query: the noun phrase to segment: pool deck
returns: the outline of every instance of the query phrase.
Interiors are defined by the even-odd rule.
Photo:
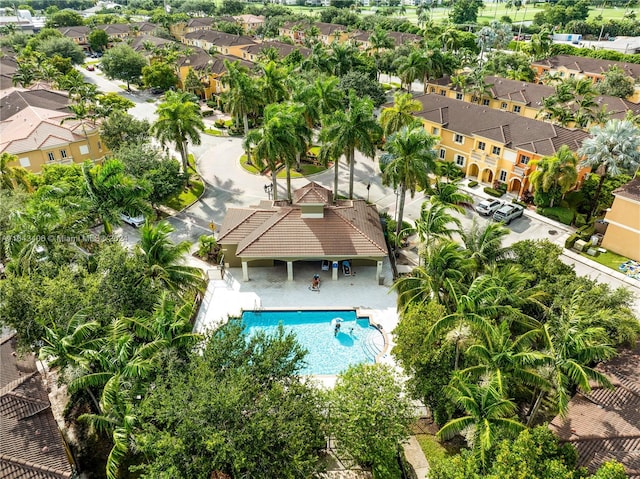
[[[351,309],[356,308],[360,316],[369,316],[371,321],[379,326],[385,334],[387,348],[378,360],[394,366],[389,352],[393,345],[391,334],[398,321],[396,310],[396,295],[390,288],[392,278],[389,264],[386,260],[383,266],[384,285],[378,285],[375,279],[376,267],[354,267],[355,275],[347,277],[340,273],[336,281],[331,280],[331,272],[321,271],[320,262],[308,262],[296,263],[294,267],[294,281],[288,281],[285,266],[281,265],[270,267],[254,267],[249,269],[250,282],[243,282],[241,268],[231,268],[225,271],[224,279],[210,281],[194,326],[195,331],[204,332],[224,323],[229,316],[239,316],[243,311],[250,310],[287,308],[296,309]],[[315,293],[308,288],[315,273],[320,275],[321,282],[320,291]],[[335,382],[335,376],[316,376],[317,381],[330,388]]]

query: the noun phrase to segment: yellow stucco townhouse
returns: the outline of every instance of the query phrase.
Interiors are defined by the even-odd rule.
[[[602,247],[640,262],[640,178],[637,177],[630,182],[613,191],[614,199],[612,206],[606,214],[605,220],[608,224],[602,243]]]

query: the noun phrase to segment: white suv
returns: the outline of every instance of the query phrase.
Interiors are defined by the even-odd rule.
[[[137,228],[141,226],[145,223],[145,217],[143,216],[138,216],[132,217],[125,213],[121,213],[120,216],[121,220],[126,223],[132,226]]]
[[[476,211],[480,214],[485,216],[489,216],[500,208],[503,204],[503,202],[496,199],[485,199],[480,202],[476,208]]]

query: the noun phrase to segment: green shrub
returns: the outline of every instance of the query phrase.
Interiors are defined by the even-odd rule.
[[[208,111],[203,111],[202,114],[203,117],[213,116],[214,112],[213,110],[206,110]]]
[[[512,201],[512,203],[519,205],[526,209],[528,206],[525,202],[517,200],[515,197]]]
[[[576,232],[580,238],[581,239],[585,241],[590,241],[591,237],[595,234],[595,225],[591,224],[587,225],[587,223],[580,228]]]
[[[218,128],[226,128],[225,120],[219,119],[214,122],[214,126]]]
[[[475,187],[479,184],[478,181],[472,180],[473,181],[469,181],[468,186],[471,187]]]
[[[581,227],[585,225],[586,225],[586,215],[582,214],[576,214],[574,222],[576,227]]]
[[[574,211],[567,208],[557,207],[550,207],[546,208],[538,208],[538,212],[542,215],[560,222],[566,225],[570,225],[573,221],[574,215]]]
[[[578,239],[578,235],[575,233],[574,233],[567,238],[565,242],[565,248],[567,249],[572,249],[575,243]]]
[[[502,197],[504,194],[504,192],[500,191],[497,190],[489,187],[485,187],[484,190],[484,192],[491,196],[498,197]]]
[[[214,109],[218,108],[218,105],[216,101],[212,100],[207,100],[206,103],[208,107]]]

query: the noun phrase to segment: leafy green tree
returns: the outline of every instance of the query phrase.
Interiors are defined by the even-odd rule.
[[[373,54],[376,61],[376,70],[377,78],[379,81],[380,69],[380,50],[388,49],[392,48],[394,44],[392,39],[387,32],[387,31],[377,26],[371,34],[368,41],[369,45],[369,50],[373,51]]]
[[[509,229],[498,223],[488,223],[482,226],[474,222],[470,228],[461,232],[461,238],[464,245],[466,255],[475,265],[474,269],[476,274],[480,273],[490,266],[505,258],[510,250],[502,245],[504,237],[510,233]]]
[[[598,200],[605,180],[609,175],[616,176],[626,172],[633,173],[637,170],[640,164],[640,129],[628,121],[610,120],[603,126],[594,126],[589,131],[591,137],[584,140],[578,154],[586,158],[578,165],[582,167],[589,167],[600,176],[600,181],[590,208],[588,218],[597,213]]]
[[[146,88],[158,88],[164,91],[176,86],[179,81],[173,66],[165,62],[156,61],[148,65],[144,66],[142,69],[142,79],[143,83]]]
[[[449,420],[453,412],[453,404],[442,393],[443,389],[449,384],[453,370],[455,349],[453,342],[442,335],[435,341],[426,341],[432,326],[437,320],[446,315],[445,307],[433,301],[422,305],[408,306],[401,314],[401,318],[393,332],[395,344],[391,352],[409,376],[407,385],[413,397],[421,400],[430,410],[436,423],[440,425]]]
[[[101,122],[100,131],[100,135],[106,147],[113,151],[123,147],[129,144],[139,144],[148,140],[150,125],[147,120],[139,120],[124,111],[114,110],[106,119]]]
[[[329,119],[323,122],[323,128],[319,136],[321,144],[320,157],[326,165],[329,160],[333,160],[335,172],[334,179],[334,198],[338,197],[338,169],[339,159],[343,154],[350,168],[349,183],[349,198],[353,199],[353,190],[355,159],[355,150],[360,151],[364,156],[372,158],[375,156],[375,143],[382,133],[381,129],[373,117],[373,103],[367,99],[360,99],[351,94],[349,101],[349,106],[346,112],[338,111]]]
[[[402,224],[406,194],[408,190],[412,198],[418,188],[425,189],[429,188],[429,173],[435,170],[436,153],[434,147],[437,141],[437,137],[429,135],[423,127],[412,124],[404,127],[390,136],[385,146],[385,153],[381,159],[386,165],[382,176],[383,184],[390,185],[399,190],[399,196],[397,220],[396,237],[399,237]]]
[[[347,97],[352,90],[358,98],[367,98],[371,100],[376,108],[386,102],[386,95],[381,85],[375,79],[356,71],[351,71],[340,77],[339,88],[344,92],[344,96]]]
[[[184,84],[184,90],[196,96],[203,90],[203,85],[202,81],[198,77],[193,69],[189,68]]]
[[[420,217],[415,221],[416,231],[423,248],[427,248],[435,239],[450,239],[461,230],[461,225],[460,220],[451,214],[448,206],[436,201],[431,200],[422,203]]]
[[[198,104],[193,101],[193,95],[182,91],[172,92],[166,92],[165,101],[157,107],[158,118],[152,127],[152,132],[163,144],[173,143],[181,156],[183,173],[188,174],[188,160],[189,156],[188,145],[189,141],[198,146],[201,142],[201,132],[205,130],[202,118],[202,113]]]
[[[96,104],[95,109],[98,116],[102,118],[108,117],[112,113],[115,111],[125,112],[136,105],[134,102],[114,92],[105,93],[97,94],[95,98]]]
[[[257,334],[248,339],[243,334],[241,324],[230,322],[213,332],[199,354],[193,354],[188,362],[172,361],[163,367],[163,372],[141,402],[138,417],[141,431],[136,434],[136,445],[147,460],[137,468],[143,478],[160,478],[185,477],[207,479],[213,474],[219,477],[251,477],[261,479],[280,477],[302,478],[311,477],[318,468],[318,451],[326,445],[322,429],[321,401],[316,389],[298,376],[303,364],[304,354],[292,335],[280,330],[272,336]],[[190,398],[184,402],[176,402],[175,397]]]
[[[95,29],[90,32],[88,36],[88,40],[90,48],[94,51],[103,51],[109,42],[109,37],[105,30],[101,29]]]
[[[483,471],[488,465],[487,456],[494,444],[499,431],[503,431],[513,434],[525,429],[524,425],[512,418],[516,411],[516,405],[510,400],[504,397],[504,393],[500,386],[501,382],[498,375],[492,375],[486,380],[479,384],[472,382],[460,373],[456,373],[445,391],[454,403],[464,410],[465,415],[451,420],[440,429],[437,436],[442,439],[449,439],[465,430],[470,431],[466,436],[467,442],[471,448],[477,451]]]
[[[45,26],[48,28],[56,28],[74,26],[79,26],[84,24],[83,19],[81,15],[77,12],[68,8],[63,10],[57,11],[49,16]]]
[[[45,55],[46,58],[53,58],[56,54],[62,58],[69,58],[74,65],[78,65],[83,63],[85,58],[84,55],[83,50],[69,38],[63,37],[64,38],[53,37],[41,42],[38,48],[38,51]]]
[[[578,178],[577,166],[578,160],[574,153],[565,144],[552,156],[543,158],[539,160],[535,160],[530,164],[536,168],[530,175],[529,180],[536,192],[539,191],[545,195],[538,194],[535,198],[537,206],[548,206],[553,207],[555,202],[566,194],[569,190],[575,186]]]
[[[350,368],[338,376],[335,386],[328,394],[330,430],[336,439],[339,449],[346,451],[360,465],[372,468],[375,478],[391,478],[398,477],[397,455],[400,447],[410,434],[410,425],[414,418],[412,407],[399,380],[389,366],[378,364],[361,364]]]
[[[262,93],[262,97],[265,104],[277,103],[284,100],[287,95],[287,91],[285,87],[285,82],[289,73],[286,69],[281,67],[274,61],[270,61],[260,66],[260,89]]]
[[[28,177],[28,173],[24,168],[17,166],[9,166],[10,163],[18,164],[18,157],[4,151],[0,157],[0,189],[11,190],[22,188],[27,191],[31,191],[31,185]]]
[[[120,44],[110,49],[102,56],[101,67],[102,70],[108,78],[124,81],[127,85],[127,90],[130,91],[130,83],[138,84],[141,82],[142,70],[147,64],[146,58],[142,55],[136,52],[128,44]]]
[[[206,285],[203,272],[198,267],[184,265],[184,256],[189,253],[191,244],[186,241],[174,244],[168,236],[175,230],[167,221],[162,221],[156,224],[146,223],[141,229],[141,237],[136,249],[137,253],[145,265],[147,276],[179,297],[184,294],[194,295],[203,292]],[[189,300],[187,295],[184,300]]]
[[[459,25],[472,23],[476,24],[479,9],[484,6],[482,0],[459,0],[453,4],[453,6],[449,14],[449,20],[454,24]]]
[[[417,100],[413,99],[412,95],[408,93],[396,93],[394,96],[394,105],[383,109],[380,115],[379,120],[384,132],[387,137],[398,131],[403,127],[407,127],[416,121],[415,113],[419,112],[422,108],[422,104]]]

